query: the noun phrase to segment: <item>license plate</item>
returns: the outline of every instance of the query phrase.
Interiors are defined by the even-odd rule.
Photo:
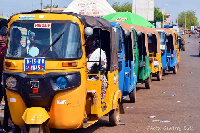
[[[32,89],[37,88],[39,88],[39,81],[30,81],[30,85]]]
[[[45,58],[25,58],[24,61],[24,71],[45,71]]]

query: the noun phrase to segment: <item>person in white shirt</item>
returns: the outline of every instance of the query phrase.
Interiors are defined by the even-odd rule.
[[[107,68],[107,63],[106,52],[100,48],[99,47],[99,43],[98,39],[95,38],[91,36],[87,39],[86,44],[86,54],[88,62],[87,63],[87,67],[88,73],[98,73],[99,69],[100,67],[103,68],[105,71]],[[101,92],[101,103],[103,103],[106,92],[107,86],[108,86],[108,82],[106,76],[104,72],[101,72],[100,79],[102,83],[101,86],[102,91]],[[92,78],[89,80],[97,80],[100,78],[97,76],[92,75]],[[99,62],[100,64],[101,66],[99,67]],[[100,63],[100,59],[101,59],[101,63]]]

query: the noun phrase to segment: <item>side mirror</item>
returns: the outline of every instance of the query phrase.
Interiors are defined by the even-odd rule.
[[[91,36],[93,33],[93,29],[90,27],[86,27],[85,29],[85,33],[87,36]]]
[[[142,35],[142,32],[141,31],[137,31],[137,35],[140,36]]]
[[[1,28],[0,33],[2,36],[6,36],[7,32],[7,27],[5,26]]]
[[[125,30],[125,35],[128,36],[130,35],[130,31],[129,30]]]
[[[148,33],[148,37],[152,37],[152,33]]]

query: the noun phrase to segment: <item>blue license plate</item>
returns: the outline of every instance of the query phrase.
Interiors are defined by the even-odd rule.
[[[24,71],[44,71],[45,69],[45,58],[25,58],[24,61]]]

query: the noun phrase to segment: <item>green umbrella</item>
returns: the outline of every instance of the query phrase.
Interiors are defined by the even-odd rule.
[[[117,13],[112,13],[105,16],[103,18],[107,20],[119,21],[124,22],[128,24],[133,24],[146,27],[155,28],[154,25],[153,25],[148,21],[144,18],[136,14],[134,14],[130,12],[115,12]]]

